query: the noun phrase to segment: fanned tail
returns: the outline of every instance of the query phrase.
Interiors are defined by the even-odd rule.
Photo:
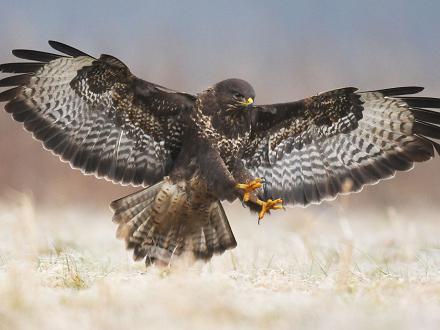
[[[145,258],[147,266],[152,263],[169,264],[173,258],[189,251],[197,259],[209,260],[215,254],[219,254],[236,246],[236,242],[227,218],[219,201],[194,200],[194,196],[188,198],[185,181],[175,184],[167,179],[157,184],[128,196],[122,198],[111,203],[111,207],[114,212],[113,221],[118,224],[117,237],[125,240],[127,249],[133,249],[135,261]]]

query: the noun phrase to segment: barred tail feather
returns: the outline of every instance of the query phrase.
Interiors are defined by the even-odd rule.
[[[133,249],[134,259],[139,260],[144,258],[147,265],[155,263],[168,265],[174,257],[189,252],[197,259],[209,260],[214,254],[219,254],[236,246],[236,242],[227,218],[219,201],[207,201],[203,202],[191,200],[187,195],[184,182],[174,184],[167,179],[155,185],[115,201],[111,203],[111,207],[114,212],[113,221],[118,224],[117,237],[124,240],[128,249]]]

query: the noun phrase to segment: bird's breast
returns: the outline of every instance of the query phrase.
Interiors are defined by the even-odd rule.
[[[227,165],[232,164],[235,159],[239,158],[242,154],[245,146],[249,138],[249,132],[243,132],[242,134],[238,134],[234,137],[230,137],[225,135],[220,138],[217,142],[217,148],[222,158]]]
[[[199,109],[192,114],[191,119],[191,127],[198,139],[200,139],[208,143],[213,147],[218,150],[219,154],[226,164],[233,162],[238,157],[242,154],[244,147],[249,139],[251,128],[249,120],[244,116],[232,116],[219,113],[213,116],[209,116],[205,114]]]

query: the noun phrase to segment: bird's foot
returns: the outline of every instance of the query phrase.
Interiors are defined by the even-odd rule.
[[[259,178],[257,178],[245,184],[238,183],[240,184],[236,184],[235,188],[243,190],[244,194],[243,195],[243,202],[248,202],[250,198],[250,194],[255,190],[262,187],[263,179]]]
[[[282,199],[274,199],[276,200],[268,199],[267,201],[263,201],[258,199],[257,202],[257,204],[261,206],[261,209],[258,215],[259,217],[259,221],[264,217],[266,213],[270,212],[270,210],[274,210],[283,209],[283,207],[282,203],[283,203]]]

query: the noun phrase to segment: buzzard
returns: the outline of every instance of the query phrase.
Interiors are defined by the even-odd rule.
[[[12,87],[0,93],[0,102],[7,102],[4,109],[49,150],[84,173],[125,185],[142,186],[142,190],[111,203],[118,237],[124,240],[128,249],[133,249],[135,259],[150,263],[169,264],[173,257],[187,253],[205,261],[237,245],[220,201],[240,199],[261,219],[269,212],[287,205],[305,205],[335,198],[338,194],[360,191],[364,186],[392,176],[397,172],[411,169],[414,163],[428,160],[440,151],[440,145],[433,140],[440,140],[440,111],[440,99],[408,96],[423,91],[422,87],[402,87],[362,92],[352,87],[338,89],[293,102],[264,105],[254,105],[255,93],[250,83],[239,79],[226,79],[195,95],[172,90],[134,76],[125,64],[113,56],[105,55],[96,58],[65,44],[49,41],[50,46],[62,54],[57,54],[21,49],[12,51],[14,55],[29,62],[1,64],[0,72],[17,74],[0,80],[0,87]]]

